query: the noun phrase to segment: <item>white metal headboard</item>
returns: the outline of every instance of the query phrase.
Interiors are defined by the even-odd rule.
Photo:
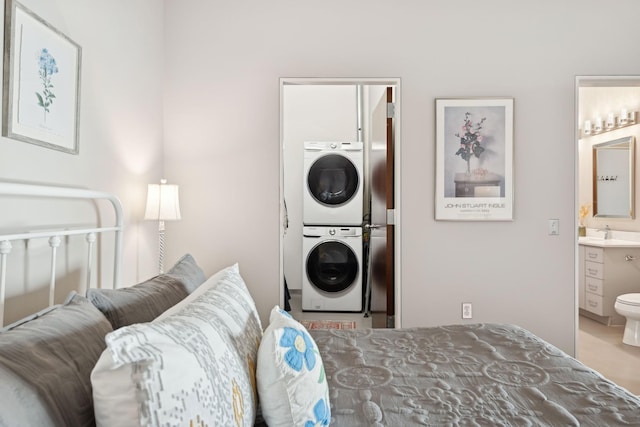
[[[90,286],[92,273],[91,266],[93,247],[97,234],[107,232],[115,232],[115,248],[113,285],[114,289],[119,287],[121,277],[123,222],[123,216],[122,205],[117,197],[109,193],[77,188],[61,187],[16,183],[0,182],[0,196],[20,196],[48,198],[97,200],[104,199],[110,201],[115,213],[115,222],[113,226],[90,228],[68,228],[56,230],[0,235],[0,328],[3,324],[5,301],[6,279],[6,260],[12,249],[11,241],[20,241],[34,239],[49,238],[49,245],[51,249],[51,262],[49,296],[49,305],[54,305],[56,253],[57,248],[60,244],[60,236],[84,235],[88,244],[87,288]]]

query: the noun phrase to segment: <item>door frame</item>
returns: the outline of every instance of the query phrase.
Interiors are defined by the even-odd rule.
[[[285,293],[284,288],[284,238],[286,226],[286,212],[284,200],[284,128],[283,124],[284,100],[284,87],[288,85],[377,85],[394,87],[395,93],[394,130],[394,195],[395,199],[393,221],[395,226],[394,243],[395,250],[394,255],[394,280],[395,284],[394,297],[395,323],[396,328],[402,327],[401,293],[402,289],[401,272],[401,238],[402,234],[401,219],[401,169],[400,165],[401,155],[401,78],[280,78],[279,85],[279,97],[280,101],[279,118],[279,203],[280,207],[279,246],[279,305],[284,308]]]
[[[580,142],[583,137],[581,133],[584,118],[581,109],[582,104],[580,96],[580,88],[612,88],[631,87],[636,88],[640,87],[640,75],[575,75],[574,98],[574,114],[575,121],[574,126],[575,156],[574,167],[575,173],[574,196],[574,216],[573,229],[575,234],[574,249],[574,307],[575,311],[574,356],[579,358],[579,341],[580,331],[579,327],[580,313],[579,307],[580,301],[580,280],[579,249],[578,222],[577,215],[580,205],[581,178],[580,171]],[[592,223],[591,227],[599,225]]]

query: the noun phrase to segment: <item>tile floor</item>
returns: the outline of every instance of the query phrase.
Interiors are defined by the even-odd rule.
[[[579,320],[578,351],[577,358],[583,363],[636,395],[640,395],[640,347],[631,346],[622,343],[624,326],[607,326],[580,315]]]
[[[580,361],[636,395],[640,395],[640,347],[630,346],[622,343],[623,326],[607,326],[590,319],[580,316],[579,320],[578,353],[577,357]],[[365,318],[362,313],[312,312],[302,312],[301,307],[301,295],[299,291],[292,291],[290,303],[292,316],[299,320],[356,320],[356,328],[370,328],[372,324],[372,317]]]

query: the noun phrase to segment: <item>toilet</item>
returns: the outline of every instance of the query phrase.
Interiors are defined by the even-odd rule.
[[[626,318],[626,323],[623,338],[623,343],[634,346],[640,346],[640,293],[631,293],[627,294],[624,294],[617,297],[614,307],[617,313]]]

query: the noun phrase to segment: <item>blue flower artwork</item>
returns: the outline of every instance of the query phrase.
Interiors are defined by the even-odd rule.
[[[36,96],[38,100],[38,105],[44,109],[44,119],[46,123],[46,114],[50,112],[50,107],[56,97],[52,90],[54,86],[51,81],[53,75],[59,72],[59,70],[55,59],[47,48],[42,48],[38,57],[38,72],[43,88],[42,92],[36,92]]]
[[[330,409],[328,405],[324,399],[320,399],[314,407],[314,411],[315,421],[309,420],[305,422],[305,427],[314,427],[319,425],[322,426],[328,426],[330,421]]]
[[[315,355],[313,342],[306,332],[289,327],[285,327],[283,330],[283,334],[280,340],[280,346],[284,348],[289,348],[284,357],[285,361],[291,368],[297,372],[300,372],[305,364],[308,370],[312,370],[315,366],[316,362],[316,355]]]

